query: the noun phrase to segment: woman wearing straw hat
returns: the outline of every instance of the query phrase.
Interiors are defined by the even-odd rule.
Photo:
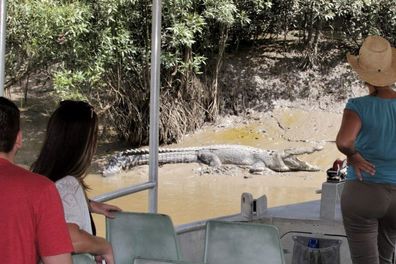
[[[347,180],[345,184],[341,199],[341,207],[345,229],[348,239],[353,264],[366,264],[392,263],[396,238],[396,93],[390,86],[396,82],[396,51],[387,40],[379,36],[369,36],[364,41],[357,56],[347,55],[348,61],[352,68],[369,88],[370,95],[349,99],[345,108],[341,125],[336,141],[338,149],[347,156],[348,164]]]

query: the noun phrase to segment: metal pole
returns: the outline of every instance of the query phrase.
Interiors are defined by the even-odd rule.
[[[118,189],[115,191],[102,194],[93,198],[94,201],[101,202],[105,202],[111,200],[131,194],[135,193],[155,187],[155,184],[151,182],[145,182],[145,183],[134,185],[129,187],[121,188],[123,189]]]
[[[0,96],[4,96],[4,90],[5,70],[5,56],[6,36],[6,5],[7,0],[0,0],[0,29]]]
[[[150,126],[149,151],[150,155],[149,162],[149,181],[155,183],[155,187],[149,190],[149,212],[157,213],[158,209],[158,159],[159,137],[159,119],[160,75],[160,68],[161,28],[161,0],[153,0],[152,15],[152,29],[151,62],[151,71],[150,94]]]

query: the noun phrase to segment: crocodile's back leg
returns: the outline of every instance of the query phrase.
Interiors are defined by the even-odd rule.
[[[203,150],[198,152],[198,159],[202,162],[208,165],[215,167],[219,167],[223,164],[222,163],[218,156],[215,154],[209,151],[208,151]]]

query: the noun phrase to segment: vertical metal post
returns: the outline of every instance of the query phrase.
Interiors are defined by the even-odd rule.
[[[0,96],[3,96],[4,94],[5,71],[5,56],[6,36],[6,9],[7,3],[6,5],[7,0],[0,0]]]
[[[159,120],[160,86],[160,69],[161,33],[161,0],[153,0],[152,15],[152,30],[151,61],[151,71],[150,94],[150,127],[149,150],[150,155],[149,162],[149,180],[155,183],[155,187],[149,190],[149,212],[157,213],[158,207],[158,159],[159,137]]]

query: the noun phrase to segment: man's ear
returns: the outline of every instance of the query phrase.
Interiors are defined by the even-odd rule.
[[[16,149],[20,149],[22,146],[22,132],[20,129],[19,131],[16,138],[15,147]]]

